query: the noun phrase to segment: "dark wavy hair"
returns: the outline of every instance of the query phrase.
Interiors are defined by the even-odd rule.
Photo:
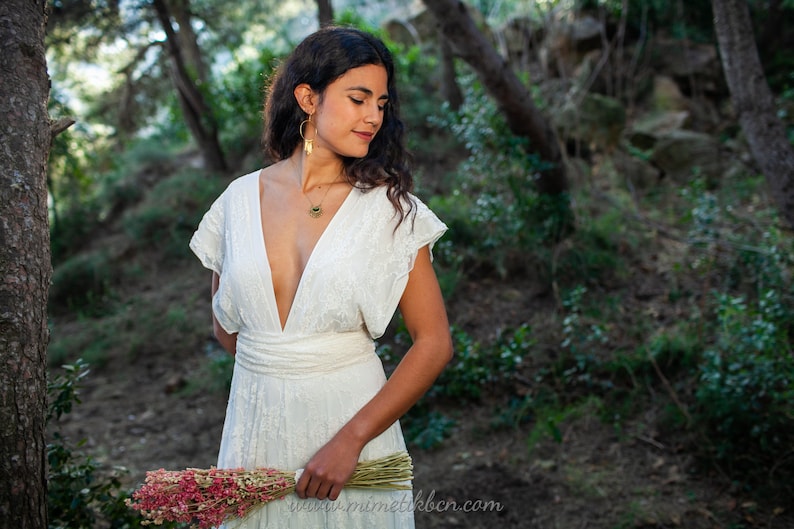
[[[343,157],[345,172],[350,183],[358,188],[369,189],[383,185],[387,185],[387,196],[402,220],[410,213],[414,205],[407,195],[413,189],[413,178],[408,166],[408,154],[404,145],[404,126],[399,116],[399,100],[395,82],[393,57],[381,40],[366,32],[353,28],[331,26],[322,28],[302,41],[276,71],[267,93],[264,111],[265,125],[262,140],[264,151],[275,160],[282,160],[291,156],[302,141],[298,127],[307,116],[295,100],[294,89],[305,82],[322,97],[327,86],[351,69],[367,65],[380,65],[386,69],[389,102],[385,106],[381,128],[370,144],[368,154],[362,158]]]

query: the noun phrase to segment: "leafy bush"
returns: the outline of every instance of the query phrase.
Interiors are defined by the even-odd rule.
[[[577,230],[556,248],[556,257],[549,255],[546,259],[548,266],[547,276],[564,284],[570,281],[583,282],[589,285],[598,283],[605,278],[615,277],[625,273],[626,267],[620,251],[619,245],[631,246],[633,244],[625,232],[625,222],[618,210],[609,210],[590,219],[582,215],[577,219]]]
[[[790,492],[794,469],[791,459],[791,448],[794,444],[794,352],[791,339],[794,334],[794,293],[791,274],[794,250],[791,237],[779,231],[775,214],[762,210],[755,211],[752,222],[748,222],[734,207],[735,197],[722,198],[723,190],[705,191],[702,182],[696,181],[684,194],[692,203],[690,237],[700,252],[692,266],[704,275],[708,284],[717,285],[708,297],[714,303],[705,305],[699,323],[704,335],[696,385],[693,419],[707,444],[701,451],[742,486],[759,490],[776,489]]]
[[[102,251],[83,253],[70,258],[54,269],[50,291],[49,300],[50,310],[57,311],[66,308],[91,313],[101,309],[111,292],[112,267],[108,255]]]
[[[487,272],[493,269],[501,278],[516,270],[523,270],[532,265],[531,256],[536,255],[539,247],[548,246],[560,239],[571,220],[569,197],[564,194],[554,197],[540,195],[532,182],[538,173],[549,167],[536,156],[527,154],[527,140],[513,135],[492,99],[487,96],[479,82],[470,75],[462,78],[462,86],[465,96],[464,103],[458,111],[452,111],[446,104],[442,108],[442,113],[429,120],[444,129],[449,129],[468,152],[468,156],[460,165],[453,180],[451,193],[433,197],[429,204],[450,227],[450,237],[466,268],[472,271],[483,270]]]
[[[234,367],[234,356],[230,354],[214,342],[205,346],[205,352],[208,358],[206,363],[202,364],[198,372],[190,377],[183,392],[188,395],[194,395],[200,393],[218,393],[227,394],[230,390]]]
[[[502,333],[491,347],[484,347],[464,331],[453,328],[453,338],[455,355],[450,363],[442,373],[436,383],[429,391],[429,396],[444,396],[458,399],[477,400],[481,398],[484,389],[494,390],[502,382],[510,380],[534,343],[529,326],[524,325],[512,332]]]
[[[456,423],[454,420],[437,411],[422,410],[419,414],[415,411],[403,420],[404,431],[407,443],[414,445],[422,449],[427,450],[439,447],[443,442],[451,433]]]
[[[214,93],[210,96],[221,131],[220,135],[222,143],[233,156],[246,155],[253,147],[258,146],[262,129],[262,113],[264,105],[265,86],[277,62],[277,57],[271,50],[263,49],[253,58],[238,58],[232,61],[212,88]]]
[[[218,177],[192,170],[183,170],[160,182],[148,193],[147,198],[137,209],[128,212],[125,216],[124,225],[127,233],[141,248],[156,248],[161,249],[165,257],[185,257],[189,255],[188,242],[203,214],[212,202],[222,191],[225,181]]]
[[[501,385],[512,380],[523,360],[535,343],[528,325],[524,325],[514,330],[500,333],[495,342],[489,346],[483,346],[464,331],[452,328],[455,356],[423,398],[410,410],[402,420],[407,441],[424,449],[436,448],[449,436],[456,422],[442,413],[431,408],[434,403],[440,404],[444,399],[451,399],[458,403],[479,401],[487,391],[497,392]],[[385,363],[394,363],[395,359],[389,346],[380,346],[377,353]],[[397,344],[406,341],[407,330],[401,326],[396,335]]]
[[[698,416],[712,444],[713,455],[719,464],[726,466],[732,475],[744,475],[752,482],[774,482],[789,483],[794,473],[794,465],[786,461],[794,441],[794,357],[792,353],[789,327],[794,316],[794,307],[785,305],[777,291],[769,289],[764,291],[757,302],[750,304],[742,297],[718,294],[717,328],[715,344],[704,352],[699,384],[697,390]]]
[[[49,466],[48,485],[48,505],[49,529],[93,529],[100,526],[112,529],[135,529],[143,526],[140,515],[127,507],[124,502],[131,494],[121,488],[120,477],[127,471],[122,468],[106,469],[90,456],[74,451],[85,443],[79,442],[77,447],[71,447],[63,436],[56,430],[52,435],[52,440],[47,446],[47,457]],[[48,385],[49,407],[48,420],[51,428],[63,415],[71,412],[73,405],[79,403],[79,383],[89,374],[88,365],[79,359],[73,364],[63,366],[63,373],[54,378]],[[166,527],[177,527],[171,524]]]

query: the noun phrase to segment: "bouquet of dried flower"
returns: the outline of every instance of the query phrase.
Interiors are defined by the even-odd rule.
[[[139,511],[146,520],[141,523],[160,525],[165,521],[196,523],[200,529],[213,527],[235,518],[243,518],[255,508],[294,492],[299,473],[266,468],[250,470],[240,469],[220,469],[214,467],[207,469],[188,469],[180,471],[167,471],[163,469],[147,472],[145,484],[126,500],[128,506]],[[389,456],[369,461],[359,462],[345,488],[371,488],[397,490],[410,489],[409,481],[413,479],[411,457],[405,452],[399,452]]]

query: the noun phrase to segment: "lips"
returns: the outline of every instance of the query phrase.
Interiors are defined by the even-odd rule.
[[[374,133],[356,131],[352,132],[358,137],[367,142],[371,141],[374,136]]]

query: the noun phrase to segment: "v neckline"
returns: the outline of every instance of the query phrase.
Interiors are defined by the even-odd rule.
[[[275,317],[275,324],[281,334],[285,333],[292,319],[293,310],[303,289],[304,279],[314,260],[314,256],[318,249],[326,238],[326,234],[331,230],[337,222],[337,218],[342,214],[354,193],[355,187],[350,190],[318,238],[311,250],[299,278],[293,298],[282,326],[273,280],[273,276],[267,249],[262,221],[262,200],[260,188],[260,182],[261,170],[255,172],[254,185],[255,190],[254,199],[257,222],[258,241],[264,258],[259,260],[265,268],[259,270],[265,273],[264,281],[269,287],[267,289]]]

